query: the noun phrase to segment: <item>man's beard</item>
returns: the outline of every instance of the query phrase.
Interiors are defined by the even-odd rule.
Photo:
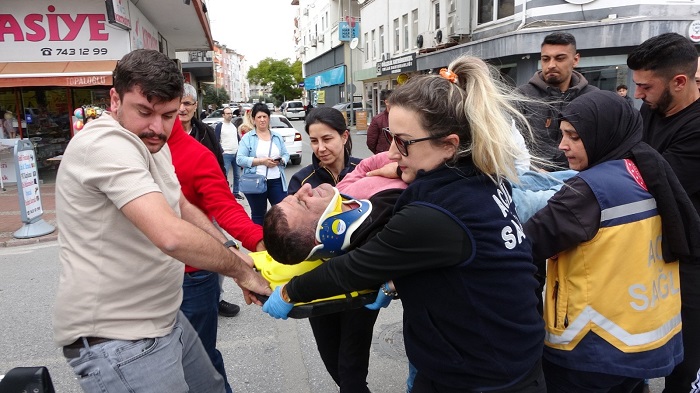
[[[650,105],[650,109],[655,112],[663,116],[665,115],[672,102],[673,98],[670,93],[670,89],[667,86],[664,90],[662,94],[655,105]]]

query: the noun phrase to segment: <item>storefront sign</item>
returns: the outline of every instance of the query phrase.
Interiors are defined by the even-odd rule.
[[[130,32],[131,46],[131,50],[142,49],[150,49],[159,50],[158,35],[158,31],[136,7],[132,7],[131,12],[133,24],[133,28]]]
[[[323,90],[321,90],[317,92],[317,103],[320,104],[325,104],[325,91]]]
[[[111,84],[111,78],[107,76],[87,76],[83,77],[66,77],[66,82],[65,86],[77,87],[96,86],[102,86]]]
[[[39,188],[39,180],[37,170],[36,160],[33,148],[32,150],[26,150],[18,151],[16,159],[17,183],[20,196],[20,210],[24,209],[24,215],[28,221],[39,216],[43,213]]]
[[[688,30],[688,35],[689,39],[693,42],[700,42],[700,20],[696,20],[690,23]]]
[[[43,209],[41,199],[38,172],[34,147],[31,141],[27,139],[17,139],[15,149],[15,159],[18,194],[20,212],[23,226],[12,235],[17,238],[29,238],[44,235],[53,232],[55,228],[44,221],[41,217],[43,213]]]
[[[410,71],[415,71],[417,67],[416,65],[415,58],[416,57],[415,52],[407,55],[401,56],[396,58],[383,61],[377,63],[377,76],[395,74],[399,74]]]
[[[360,34],[360,23],[355,23],[352,28],[349,23],[345,21],[341,21],[338,25],[339,39],[341,41],[346,41],[348,42],[352,40],[352,38],[359,38]]]
[[[129,0],[106,0],[106,6],[107,14],[109,23],[121,28],[128,30],[131,28],[131,22],[129,14]]]
[[[25,62],[104,60],[118,60],[130,50],[127,39],[129,32],[108,27],[103,2],[83,1],[75,2],[48,0],[2,0],[3,10],[12,10],[12,13],[0,13],[0,51],[14,61]]]
[[[345,66],[343,65],[323,72],[318,74],[307,77],[304,81],[304,85],[306,90],[312,90],[335,85],[344,84],[345,82]]]

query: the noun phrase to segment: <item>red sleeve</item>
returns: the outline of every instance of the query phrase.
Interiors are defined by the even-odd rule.
[[[232,236],[241,242],[246,249],[255,251],[257,245],[263,238],[262,227],[253,223],[243,207],[237,202],[230,189],[228,183],[223,175],[213,154],[205,148],[200,150],[197,159],[192,156],[188,157],[193,168],[192,188],[194,193],[193,201],[186,195],[190,201],[204,211],[207,216],[216,220],[217,224]]]

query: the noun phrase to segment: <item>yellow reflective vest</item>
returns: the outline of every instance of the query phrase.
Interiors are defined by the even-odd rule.
[[[679,349],[681,337],[681,299],[678,263],[664,263],[661,250],[663,245],[661,218],[656,209],[656,201],[647,191],[634,163],[629,160],[615,160],[598,165],[578,174],[590,186],[601,209],[600,227],[594,238],[560,254],[558,258],[548,260],[545,305],[546,337],[546,354],[552,355],[577,369],[637,377],[661,376],[683,357]]]

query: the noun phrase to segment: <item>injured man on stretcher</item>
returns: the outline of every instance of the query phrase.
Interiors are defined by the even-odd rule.
[[[327,259],[344,253],[362,244],[381,230],[391,217],[396,200],[408,185],[399,178],[392,178],[390,174],[396,174],[396,164],[392,165],[385,152],[365,159],[335,187],[328,184],[322,184],[314,188],[306,184],[295,194],[287,197],[268,211],[263,222],[264,240],[267,251],[251,253],[257,268],[270,283],[273,289],[284,284],[293,277],[311,270]],[[522,222],[526,220],[540,208],[545,206],[547,201],[562,185],[562,181],[574,175],[574,170],[550,174],[526,173],[521,175],[523,185],[513,185],[513,199]],[[374,303],[368,307],[375,309],[387,305],[390,299],[385,299],[383,291],[374,289],[320,300],[310,304],[296,305],[289,317],[302,318],[330,313]],[[369,172],[381,169],[382,176],[367,176]],[[377,289],[383,283],[377,283]],[[467,195],[464,203],[468,203]]]

